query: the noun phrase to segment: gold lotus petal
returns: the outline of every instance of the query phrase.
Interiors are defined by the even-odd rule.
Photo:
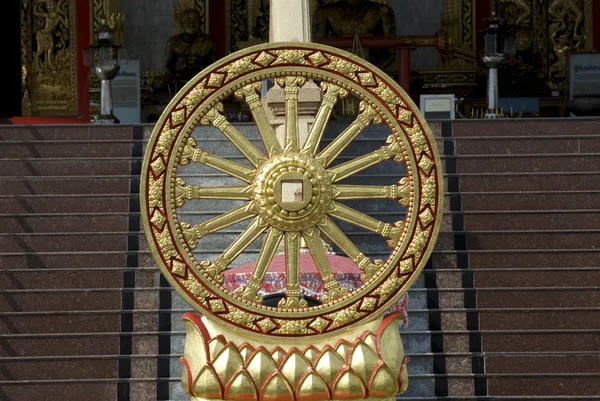
[[[398,325],[401,319],[401,315],[393,315],[384,319],[379,326],[378,331],[383,330],[377,339],[377,350],[382,359],[393,372],[398,372],[401,367],[402,362],[404,358],[404,351],[399,332]],[[386,352],[382,352],[384,348]]]
[[[264,347],[260,346],[255,351],[249,358],[246,367],[258,389],[261,389],[266,379],[271,373],[277,369],[277,365],[269,353]]]
[[[338,342],[336,349],[337,352],[345,361],[348,356],[351,349],[351,347],[349,343],[343,340]]]
[[[224,337],[222,336],[218,336],[211,339],[208,344],[209,348],[210,356],[212,357],[211,361],[213,361],[224,346],[226,342]]]
[[[300,380],[296,389],[296,401],[317,401],[330,399],[330,392],[328,387],[322,377],[312,370],[305,373],[305,374]]]
[[[358,341],[354,346],[349,357],[349,365],[365,384],[366,383],[375,369],[379,360],[379,358],[376,353],[371,349],[362,341]]]
[[[344,361],[336,351],[328,345],[318,358],[315,368],[319,375],[324,379],[326,383],[331,384],[335,377],[344,366]]]
[[[291,348],[288,352],[289,352],[282,363],[280,369],[286,379],[290,382],[293,387],[297,387],[296,386],[301,378],[308,370],[311,366],[309,361],[306,358],[299,350],[295,348]]]
[[[273,359],[278,366],[282,361],[286,354],[286,353],[281,347],[277,346],[272,349],[271,349],[270,353]]]
[[[205,365],[200,372],[196,378],[193,384],[194,396],[199,397],[206,399],[219,399],[223,397],[223,390],[217,377],[216,373],[210,365]]]
[[[390,397],[396,395],[399,391],[399,385],[397,380],[387,365],[381,364],[373,373],[368,382],[369,393],[369,397]]]
[[[230,343],[225,345],[217,354],[214,360],[213,365],[220,379],[225,383],[229,382],[238,370],[240,366],[243,366],[243,361],[237,349]]]
[[[253,346],[252,346],[246,342],[245,342],[239,346],[238,349],[241,357],[247,362],[254,351],[255,350]]]
[[[268,378],[264,386],[260,389],[259,400],[262,401],[294,401],[294,392],[289,383],[281,372],[276,371]]]
[[[319,351],[315,346],[311,345],[309,345],[304,349],[303,353],[304,355],[310,363],[312,363],[318,355]]]
[[[373,350],[377,351],[376,341],[376,337],[373,333],[369,332],[367,332],[361,336],[364,342],[367,346]]]
[[[332,387],[332,398],[339,400],[343,400],[362,399],[366,397],[366,388],[362,381],[359,377],[351,368],[347,367],[336,379]]]
[[[240,368],[232,377],[225,387],[224,398],[228,400],[241,401],[252,401],[258,399],[257,390],[253,382],[251,377],[244,368]]]

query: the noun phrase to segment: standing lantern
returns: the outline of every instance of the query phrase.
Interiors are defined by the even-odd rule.
[[[113,115],[113,108],[111,82],[117,75],[120,69],[119,53],[121,46],[112,41],[112,30],[108,25],[106,19],[102,17],[101,24],[95,34],[95,41],[87,51],[86,57],[100,83],[101,87],[101,110],[100,114],[97,118],[97,122],[101,124],[110,124],[119,123],[119,119]]]
[[[489,28],[479,33],[483,36],[484,44],[482,58],[482,62],[488,69],[487,98],[487,110],[485,118],[495,118],[499,117],[498,68],[506,64],[512,56],[516,55],[516,38],[512,30],[508,27],[504,26],[500,26],[495,12],[493,10],[489,23]]]

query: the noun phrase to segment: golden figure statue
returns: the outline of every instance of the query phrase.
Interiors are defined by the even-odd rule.
[[[516,6],[519,11],[519,17],[515,20],[515,25],[519,26],[520,25],[525,25],[529,24],[532,13],[532,9],[530,5],[528,0],[503,0],[500,7],[505,7],[510,4]]]
[[[548,7],[548,15],[551,22],[549,30],[550,41],[556,46],[556,38],[559,33],[567,34],[571,33],[574,41],[579,43],[581,40],[581,36],[579,33],[579,29],[583,21],[583,12],[573,1],[567,0],[552,0]]]
[[[361,35],[392,36],[396,35],[396,24],[393,10],[386,4],[369,0],[341,0],[341,1],[322,5],[316,9],[313,19],[313,37],[339,36],[352,36],[356,38]],[[369,49],[368,60],[382,68],[387,67],[393,60],[395,53],[395,49]]]
[[[42,69],[46,65],[52,70],[56,69],[54,55],[55,46],[54,35],[60,23],[68,27],[67,18],[59,10],[56,0],[44,0],[36,4],[33,10],[34,15],[40,17],[44,18],[44,27],[36,32],[37,49],[35,57],[35,64],[38,69]],[[45,4],[47,12],[41,11],[41,6]]]
[[[262,4],[262,0],[247,0],[246,12],[248,35],[248,40],[252,40],[255,39],[255,31],[256,27],[257,19],[260,15],[261,8]]]
[[[189,9],[182,12],[180,22],[183,32],[170,38],[167,43],[165,53],[164,71],[166,75],[168,82],[174,82],[178,84],[184,84],[204,68],[213,63],[216,59],[216,45],[214,39],[210,36],[201,32],[201,20],[200,13],[194,9]]]
[[[392,36],[396,34],[395,20],[393,11],[388,5],[368,0],[341,0],[341,1],[320,6],[316,11],[313,20],[313,35],[317,37],[332,36],[348,36],[370,34],[382,36]]]

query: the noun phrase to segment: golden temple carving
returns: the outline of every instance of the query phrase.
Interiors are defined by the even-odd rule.
[[[74,115],[76,111],[76,73],[77,55],[75,49],[74,15],[75,11],[75,0],[34,0],[21,3],[21,23],[22,109],[23,115]]]

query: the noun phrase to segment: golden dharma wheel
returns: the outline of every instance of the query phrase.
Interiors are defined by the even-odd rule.
[[[279,43],[252,47],[228,56],[201,72],[177,94],[155,127],[144,158],[141,205],[143,222],[152,252],[162,272],[181,296],[203,315],[246,333],[274,337],[314,336],[330,337],[378,317],[412,285],[431,254],[441,223],[443,195],[442,169],[434,138],[414,103],[400,87],[376,67],[343,51],[312,43]],[[286,295],[276,307],[264,305],[259,290],[267,270],[280,244],[284,244],[287,286]],[[299,285],[301,243],[303,239],[323,280],[325,291],[322,304],[310,307],[302,297]],[[329,239],[362,270],[362,286],[352,291],[341,288],[336,281],[321,237]],[[223,287],[223,275],[238,256],[256,240],[262,241],[255,267],[247,284],[232,293]],[[235,95],[247,103],[264,146],[257,146],[228,121],[221,101]],[[366,256],[337,224],[338,219],[377,234],[389,245],[387,260],[374,260]],[[202,199],[232,200],[242,203],[229,211],[199,224],[189,224],[179,210],[184,204]],[[299,138],[298,93],[310,79],[322,90],[322,101],[306,138]],[[263,83],[270,80],[282,88],[285,113],[284,138],[278,138],[263,107],[260,94]],[[336,103],[349,94],[360,101],[358,115],[343,132],[325,145],[323,135]],[[243,231],[219,256],[211,260],[199,260],[194,250],[198,241],[241,222],[245,224]],[[207,151],[200,138],[191,137],[197,124],[216,127],[241,153],[244,160],[239,162]],[[390,134],[375,151],[341,162],[339,156],[371,124],[385,124]],[[389,161],[405,165],[406,175],[395,177],[391,185],[349,185],[347,180],[370,167]],[[181,171],[182,167],[194,163],[209,167],[236,179],[239,185],[203,186],[188,185]],[[351,207],[346,200],[394,199],[397,206],[392,212],[399,216],[396,223],[387,223]],[[292,199],[286,194],[285,187],[292,184],[300,188],[301,196]]]

